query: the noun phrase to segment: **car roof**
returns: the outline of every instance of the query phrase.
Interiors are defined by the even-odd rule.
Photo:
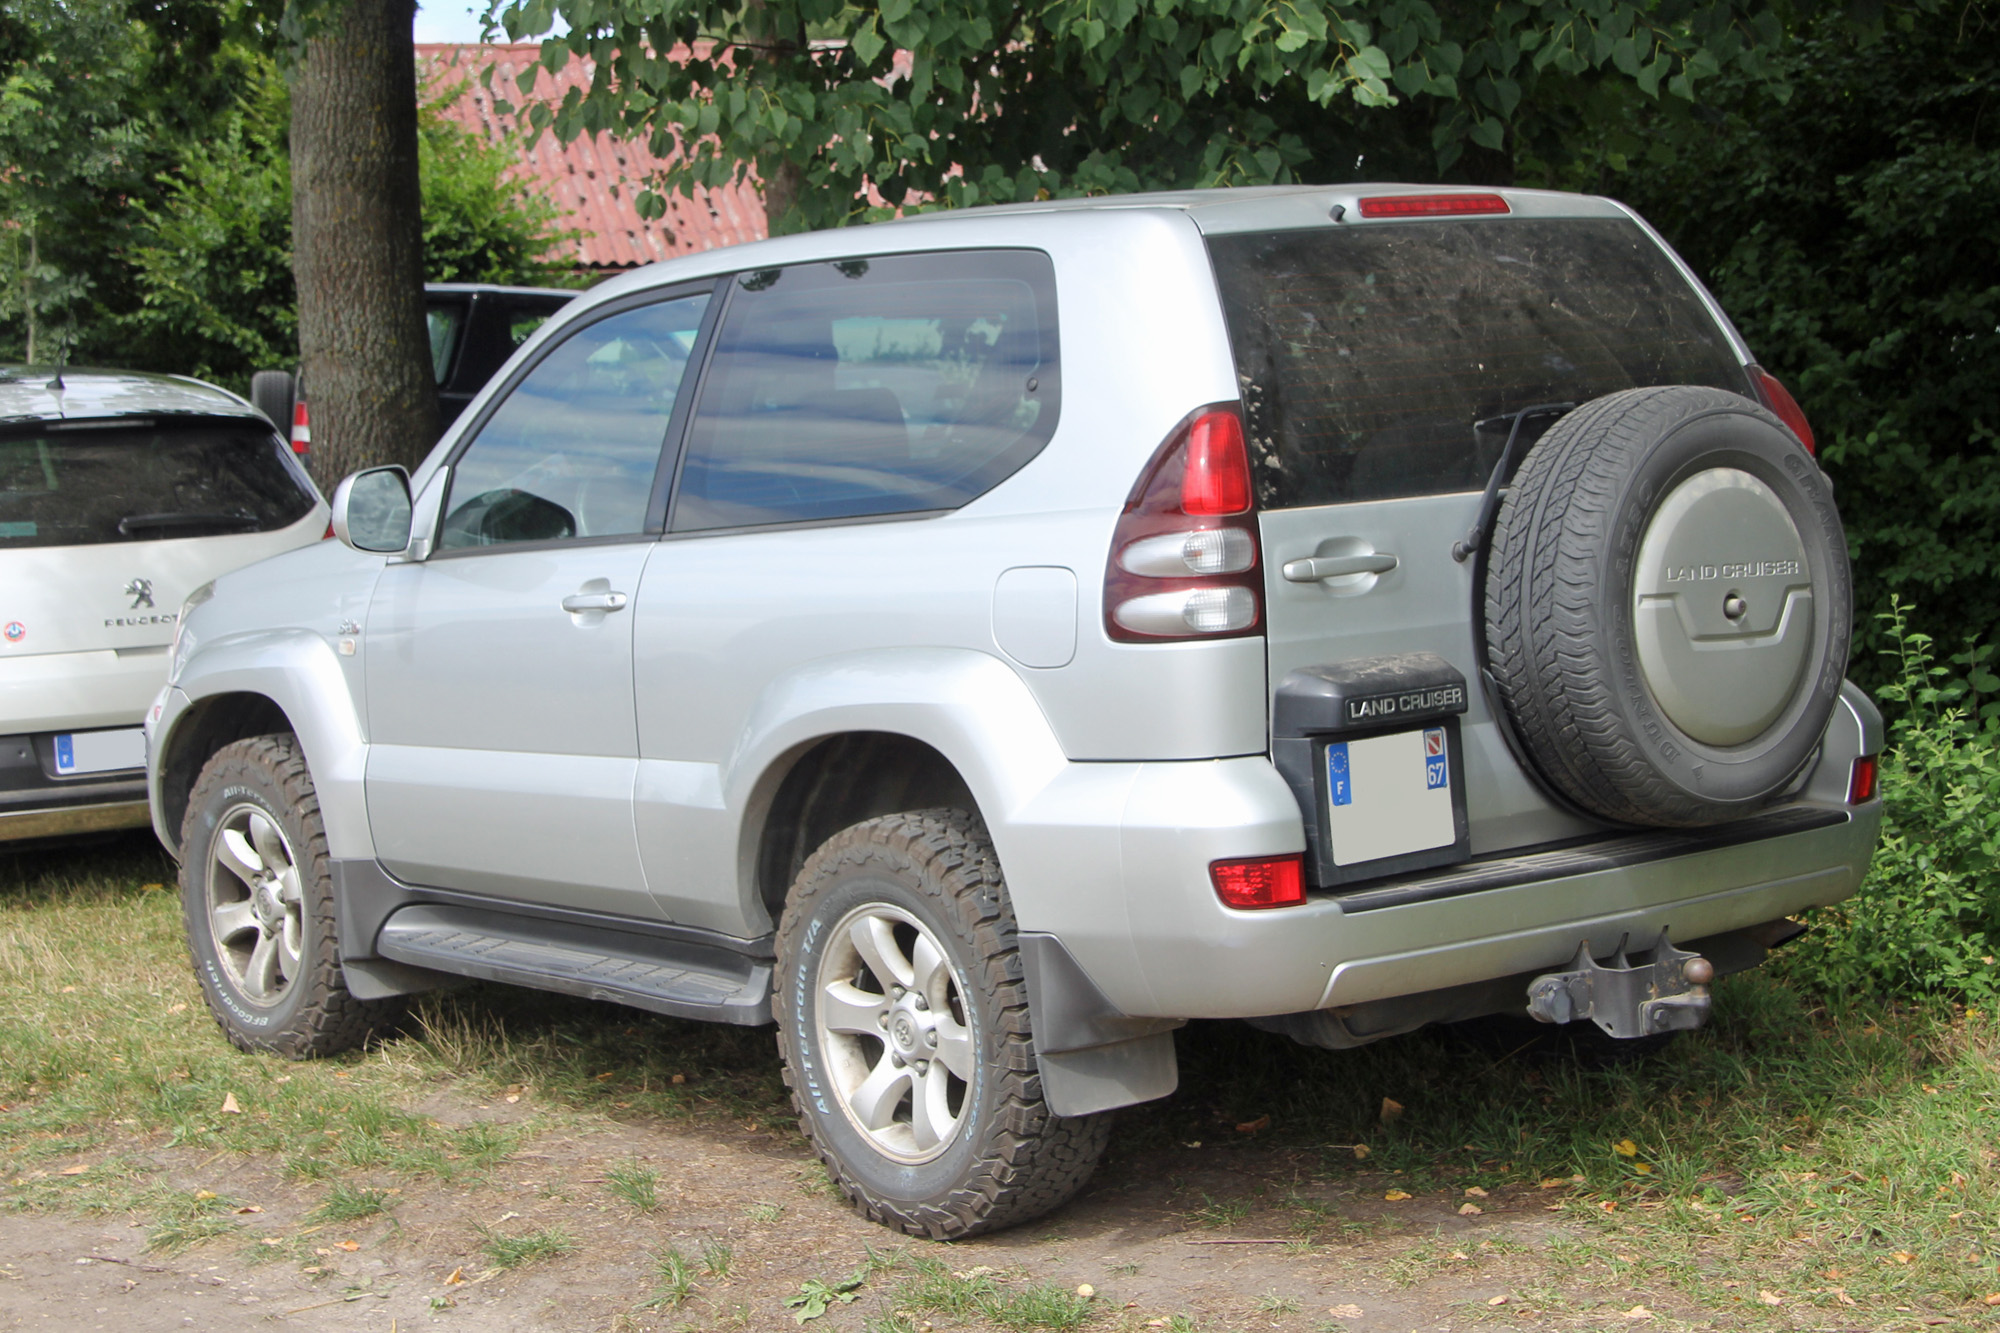
[[[1509,217],[1624,217],[1624,208],[1608,199],[1575,193],[1507,187],[1380,182],[1327,185],[1291,185],[1194,189],[1033,201],[918,214],[896,222],[918,224],[950,218],[1050,212],[1103,211],[1142,208],[1172,209],[1187,214],[1205,234],[1215,234],[1246,230],[1279,230],[1330,224],[1337,205],[1347,225],[1412,220],[1408,218],[1365,220],[1359,207],[1361,199],[1380,196],[1495,195],[1507,200]]]
[[[0,364],[0,422],[28,420],[73,420],[161,414],[264,418],[251,404],[216,386],[188,377],[134,371]]]
[[[455,283],[442,282],[425,284],[426,294],[489,294],[531,296],[550,296],[571,299],[582,294],[580,289],[567,289],[503,285],[480,283]]]
[[[933,211],[869,225],[792,234],[673,257],[608,279],[583,293],[581,306],[594,308],[635,292],[742,270],[939,246],[1036,244],[1039,216],[1074,234],[1078,223],[1116,244],[1125,227],[1145,225],[1138,219],[1179,215],[1205,235],[1327,227],[1393,225],[1407,219],[1364,219],[1359,205],[1364,198],[1382,196],[1472,194],[1501,196],[1513,218],[1631,218],[1629,211],[1611,199],[1574,193],[1514,188],[1382,182],[1199,189],[1057,199]],[[1457,220],[1478,226],[1494,219],[1470,216]]]

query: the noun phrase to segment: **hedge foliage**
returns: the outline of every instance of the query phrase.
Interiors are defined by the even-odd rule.
[[[1991,647],[1977,647],[1941,663],[1932,637],[1910,628],[1899,601],[1882,619],[1895,674],[1880,693],[1895,710],[1890,746],[1879,758],[1879,781],[1886,808],[1882,839],[1869,875],[1853,899],[1808,914],[1814,929],[1777,956],[1781,970],[1831,998],[1946,997],[1990,1001],[2000,996],[2000,715],[1993,698],[2000,687],[1990,668]]]
[[[1652,127],[1643,155],[1601,183],[1640,207],[1709,281],[1767,368],[1789,384],[1814,426],[1850,538],[1858,601],[1855,676],[1876,686],[1897,679],[1888,665],[1904,661],[1876,618],[1899,595],[1905,624],[1941,645],[1994,641],[2000,622],[2000,3],[1889,3],[1879,28],[1861,29],[1836,11],[1801,24],[1778,59],[1790,95],[1780,99],[1768,82],[1726,78],[1702,108],[1661,107],[1646,124],[1606,132],[1636,144],[1630,129]]]

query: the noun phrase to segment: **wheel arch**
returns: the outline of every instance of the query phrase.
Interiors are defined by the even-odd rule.
[[[231,743],[254,736],[295,730],[281,706],[264,694],[248,691],[235,691],[207,696],[191,702],[162,741],[158,772],[158,820],[164,837],[171,835],[170,849],[178,856],[181,851],[179,836],[192,789],[212,755]]]
[[[775,923],[796,870],[825,839],[847,826],[885,813],[944,806],[967,809],[986,823],[1004,867],[1008,863],[1009,816],[1055,778],[1067,761],[1030,689],[1013,670],[989,654],[959,649],[917,649],[848,654],[813,663],[771,684],[753,711],[723,779],[726,805],[740,811],[737,862],[746,911]]]
[[[821,844],[845,828],[879,816],[935,807],[957,808],[981,817],[980,806],[963,776],[940,750],[920,739],[896,732],[857,731],[830,735],[795,752],[769,798],[755,850],[755,872],[758,898],[774,922],[782,914],[788,892],[804,863]]]
[[[317,634],[296,631],[227,637],[202,646],[177,679],[153,741],[159,757],[150,767],[156,831],[172,853],[180,855],[180,827],[190,790],[207,760],[225,745],[248,736],[284,731],[298,737],[321,807],[331,854],[338,858],[373,855],[361,785],[367,747],[354,695],[358,685],[343,669],[330,644]]]

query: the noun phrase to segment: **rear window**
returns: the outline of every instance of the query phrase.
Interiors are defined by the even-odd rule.
[[[959,507],[1015,473],[1048,442],[1060,407],[1053,263],[1041,252],[1006,250],[855,259],[749,273],[738,277],[692,426],[672,526],[682,531],[935,511]]]
[[[1481,489],[1505,444],[1510,413],[1538,403],[1584,401],[1631,387],[1689,383],[1748,393],[1747,377],[1722,330],[1658,244],[1628,220],[1499,219],[1474,223],[1438,221],[1219,236],[1209,240],[1238,366],[1262,507],[1285,508]],[[1531,437],[1551,423],[1530,418],[1523,431]]]
[[[98,544],[269,531],[289,526],[310,511],[315,499],[278,436],[260,419],[160,419],[103,423],[42,423],[0,431],[0,549]]]

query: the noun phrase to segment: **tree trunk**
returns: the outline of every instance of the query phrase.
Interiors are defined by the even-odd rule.
[[[25,362],[30,365],[35,363],[37,356],[37,339],[38,327],[35,306],[34,275],[38,260],[36,235],[31,224],[27,229],[28,257],[27,264],[22,270],[22,300],[26,331]]]
[[[743,21],[752,49],[744,52],[743,68],[750,82],[783,84],[785,66],[810,48],[802,19],[789,31],[782,17],[772,14],[768,0],[747,0]],[[791,214],[803,191],[804,168],[778,152],[768,160],[756,162],[757,179],[767,221],[767,236],[777,236],[790,230]]]
[[[311,469],[324,490],[357,468],[396,463],[414,467],[438,435],[438,408],[423,302],[423,257],[412,0],[346,0],[325,10],[325,26],[306,43],[292,88],[293,240],[303,384],[312,415]]]

